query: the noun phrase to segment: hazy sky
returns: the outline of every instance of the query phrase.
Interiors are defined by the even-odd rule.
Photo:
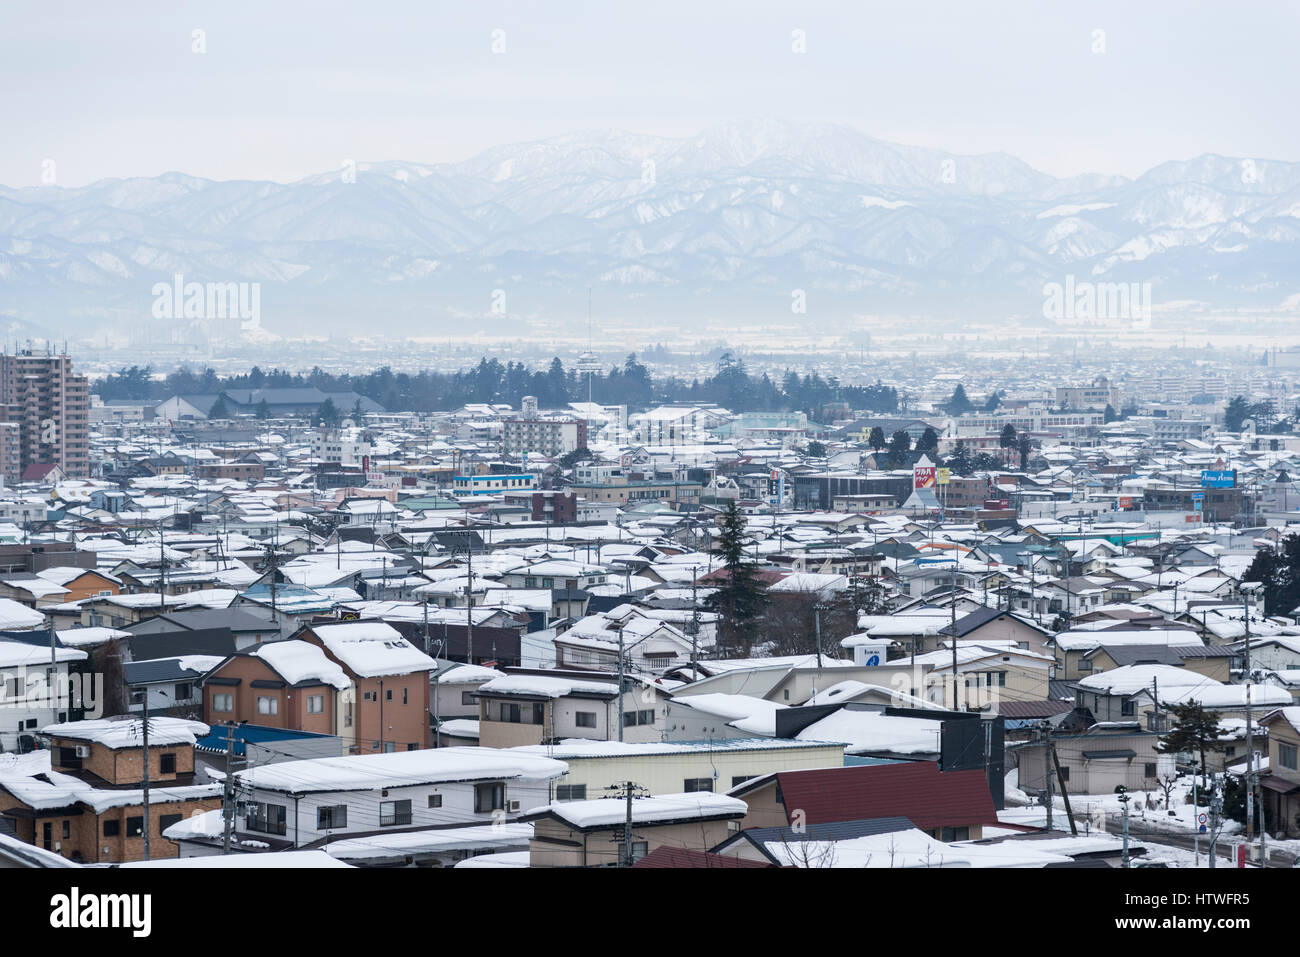
[[[880,138],[967,153],[1003,150],[1057,176],[1093,170],[1134,175],[1159,162],[1204,153],[1300,160],[1296,52],[1300,44],[1300,5],[1293,2],[924,2],[765,3],[718,0],[408,2],[404,0],[186,3],[121,0],[74,3],[5,1],[0,7],[0,131],[0,184],[35,185],[52,158],[60,185],[176,170],[213,178],[294,179],[354,160],[459,161],[488,146],[596,127],[685,136],[721,121],[749,117],[844,122]],[[193,30],[205,30],[206,53],[192,53]],[[806,53],[792,50],[795,30],[804,31]]]

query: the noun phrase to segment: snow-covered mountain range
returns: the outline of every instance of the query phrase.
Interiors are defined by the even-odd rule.
[[[807,322],[876,315],[1038,315],[1044,284],[1072,275],[1080,281],[1152,283],[1154,303],[1201,302],[1213,308],[1294,309],[1300,287],[1300,163],[1207,156],[1159,165],[1136,179],[1096,175],[1057,179],[1004,154],[965,156],[883,142],[846,126],[750,121],[717,126],[685,140],[617,132],[585,132],[493,148],[458,164],[359,163],[294,182],[212,181],[179,174],[100,181],[84,187],[0,188],[0,315],[61,335],[150,320],[158,282],[261,283],[261,325],[279,334],[448,331],[472,322],[509,324],[547,315],[580,321],[592,286],[603,316],[789,318],[794,291],[803,290]]]

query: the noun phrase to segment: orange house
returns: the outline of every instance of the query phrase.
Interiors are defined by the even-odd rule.
[[[431,746],[429,673],[436,669],[436,662],[404,638],[396,629],[379,619],[304,626],[295,636],[322,649],[328,658],[339,665],[354,686],[341,704],[342,718],[337,733],[344,738],[346,753],[361,754],[425,749]]]
[[[208,724],[220,724],[228,721],[247,722],[263,726],[339,735],[344,701],[349,700],[352,681],[337,663],[329,659],[318,645],[300,639],[267,643],[231,656],[206,674],[203,680],[203,714]]]

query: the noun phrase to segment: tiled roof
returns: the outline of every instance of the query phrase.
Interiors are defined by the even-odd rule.
[[[937,764],[928,760],[876,766],[860,766],[776,773],[788,819],[797,810],[804,811],[804,820],[807,824],[889,817],[907,817],[922,829],[977,824],[997,825],[996,812],[984,773],[979,770],[941,772]]]

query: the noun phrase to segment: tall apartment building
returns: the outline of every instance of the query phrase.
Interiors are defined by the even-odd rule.
[[[56,465],[69,478],[88,478],[89,387],[86,377],[74,374],[71,358],[65,355],[43,354],[27,349],[12,355],[0,355],[0,422],[17,424],[17,456],[5,452],[9,441],[0,442],[0,465],[7,483],[17,483],[25,470],[34,465]],[[3,429],[8,439],[13,439],[12,429]]]
[[[504,457],[511,461],[520,461],[530,453],[539,453],[548,457],[559,457],[578,449],[587,447],[587,421],[576,419],[557,419],[521,418],[504,420],[502,449]]]

